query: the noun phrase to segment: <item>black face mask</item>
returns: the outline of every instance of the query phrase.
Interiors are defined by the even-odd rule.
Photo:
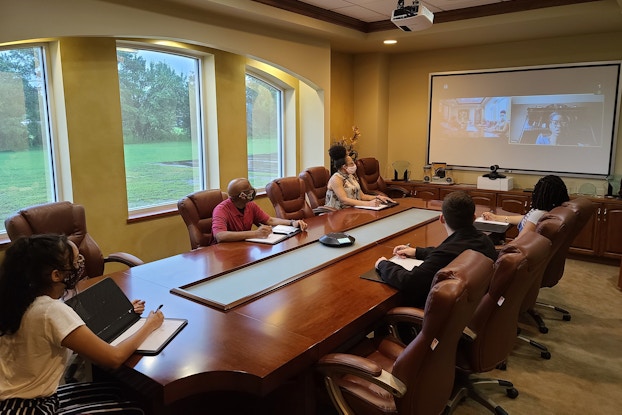
[[[70,273],[62,282],[66,285],[66,289],[74,289],[78,282],[83,278],[85,269],[85,263],[83,255],[79,255],[78,259],[78,263],[77,267],[67,271],[65,271]]]

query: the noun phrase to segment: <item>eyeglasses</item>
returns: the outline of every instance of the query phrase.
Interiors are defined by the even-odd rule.
[[[251,189],[240,192],[238,196],[240,198],[248,200],[252,200],[255,196],[256,194],[256,190],[253,188],[251,188]]]

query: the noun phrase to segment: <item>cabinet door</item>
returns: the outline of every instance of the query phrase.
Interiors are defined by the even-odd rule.
[[[449,194],[456,190],[453,186],[449,186],[447,187],[443,187],[439,188],[439,200],[444,200],[445,197]]]
[[[486,206],[492,210],[497,204],[497,196],[496,192],[491,192],[480,190],[472,190],[468,192],[474,201],[476,205]]]
[[[603,203],[602,208],[600,226],[600,243],[601,241],[600,250],[602,256],[612,258],[618,258],[622,257],[622,204],[618,203]]]
[[[598,251],[598,238],[597,236],[599,231],[598,227],[602,221],[601,217],[602,205],[598,203],[594,203],[595,207],[594,214],[585,225],[583,229],[577,234],[570,247],[570,252],[580,254],[597,255]]]
[[[523,215],[529,210],[531,200],[531,196],[528,194],[523,195],[519,194],[507,193],[498,193],[497,196],[497,201],[496,206],[508,212],[512,212]]]
[[[413,186],[413,197],[420,198],[426,200],[439,200],[439,191],[438,187],[427,186],[423,185],[424,186]]]

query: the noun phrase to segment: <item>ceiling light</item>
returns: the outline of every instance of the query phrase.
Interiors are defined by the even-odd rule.
[[[384,40],[383,43],[387,45],[392,45],[397,43],[397,40],[391,39],[386,39],[388,40]]]

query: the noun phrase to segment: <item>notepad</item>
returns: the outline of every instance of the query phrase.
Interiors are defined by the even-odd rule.
[[[280,242],[290,237],[293,234],[279,234],[273,232],[273,233],[269,234],[266,238],[251,238],[245,239],[245,241],[250,242],[262,243],[267,244],[275,244]]]
[[[400,203],[394,202],[387,202],[389,203],[384,203],[377,206],[372,206],[358,205],[354,206],[355,208],[371,210],[380,210],[395,206],[399,204]]]
[[[272,228],[272,233],[279,234],[289,235],[298,232],[300,229],[297,227],[285,225],[277,225]]]
[[[133,311],[133,306],[131,302],[112,278],[106,278],[68,299],[65,303],[74,309],[85,323],[87,327],[103,340],[114,345],[126,338],[137,330],[147,320]],[[148,336],[136,352],[141,354],[152,355],[158,354],[187,324],[187,320],[183,319],[165,318],[163,325]]]
[[[415,267],[420,265],[424,261],[413,258],[405,257],[407,258],[400,257],[396,255],[389,259],[389,261],[390,261],[401,266],[406,269],[410,271]]]

